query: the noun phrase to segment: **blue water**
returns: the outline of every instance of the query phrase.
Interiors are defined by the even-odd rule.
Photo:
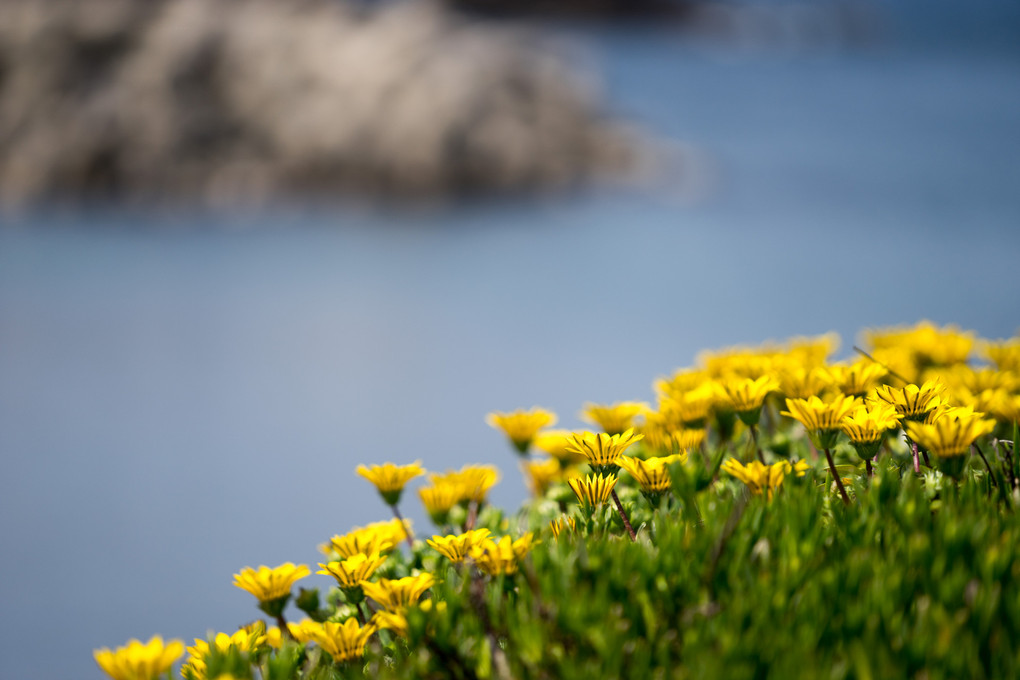
[[[46,212],[0,228],[0,546],[0,678],[100,677],[90,651],[156,633],[187,639],[231,628],[258,615],[249,595],[231,586],[231,575],[245,565],[317,561],[316,544],[355,525],[386,518],[383,505],[352,469],[360,462],[422,460],[435,470],[474,461],[497,463],[505,474],[492,499],[511,508],[525,495],[514,457],[482,419],[487,411],[539,404],[554,409],[571,427],[584,400],[652,399],[651,380],[693,360],[698,349],[837,330],[847,352],[860,328],[930,319],[1002,338],[1020,327],[1020,54],[993,40],[950,51],[906,42],[867,47],[735,54],[668,33],[623,29],[582,34],[613,109],[678,145],[691,170],[648,191],[586,191],[560,199],[489,203],[420,213],[287,209],[243,217]],[[403,503],[421,533],[430,530],[412,495]]]

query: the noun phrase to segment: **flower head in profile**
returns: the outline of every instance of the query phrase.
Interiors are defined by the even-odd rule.
[[[268,643],[267,631],[264,623],[259,621],[252,625],[244,627],[230,635],[223,633],[218,633],[209,641],[196,638],[193,646],[187,647],[188,658],[181,670],[184,677],[199,678],[206,678],[206,659],[212,647],[222,652],[226,652],[232,647],[247,653],[255,652],[260,647]]]
[[[575,519],[568,515],[564,515],[554,520],[550,521],[549,526],[554,538],[559,538],[559,537],[563,531],[576,532],[577,528],[577,524]]]
[[[421,500],[432,521],[438,526],[442,526],[448,523],[450,510],[461,501],[461,488],[460,484],[442,483],[434,483],[430,486],[419,488],[418,493]]]
[[[521,409],[510,412],[492,412],[486,416],[486,421],[490,426],[502,430],[516,449],[522,455],[526,455],[533,439],[541,428],[553,426],[558,419],[554,413],[538,407],[535,407],[528,411]]]
[[[621,456],[618,460],[620,467],[627,471],[637,482],[646,498],[653,504],[664,494],[670,490],[672,483],[669,466],[676,462],[685,463],[689,455],[685,452],[682,454],[652,458],[644,460],[627,456]]]
[[[566,471],[557,460],[551,458],[547,459],[523,461],[522,467],[526,475],[526,479],[534,497],[543,497],[552,484],[563,480]]]
[[[479,569],[490,576],[507,575],[516,573],[520,561],[524,559],[534,545],[533,534],[529,532],[517,540],[512,540],[510,536],[503,536],[498,542],[488,539],[475,546],[471,552],[471,558]]]
[[[649,404],[642,402],[625,401],[606,405],[602,404],[586,403],[582,414],[582,419],[590,423],[598,425],[606,433],[611,435],[620,434],[629,429],[635,427],[635,420],[644,415],[650,410]]]
[[[361,581],[368,580],[382,564],[386,561],[387,557],[375,551],[370,555],[359,553],[343,560],[333,561],[318,564],[322,569],[316,574],[331,575],[336,579],[338,586],[347,590],[359,588]]]
[[[597,507],[608,502],[618,479],[615,475],[604,476],[599,473],[571,479],[567,482],[587,514],[591,513]]]
[[[946,388],[940,379],[931,379],[923,383],[920,387],[915,384],[909,384],[902,388],[896,388],[885,385],[876,388],[876,394],[877,398],[893,405],[904,421],[923,422],[938,413],[937,409],[945,403],[944,393]]]
[[[923,449],[941,458],[950,458],[967,454],[974,441],[993,430],[995,425],[994,420],[984,418],[984,414],[967,407],[950,408],[931,423],[909,422],[905,424],[906,434]]]
[[[782,414],[793,418],[803,424],[813,443],[820,449],[829,449],[834,445],[840,430],[842,420],[852,412],[857,402],[853,396],[842,396],[836,397],[830,401],[824,401],[815,395],[807,399],[786,399],[787,411],[783,411]]]
[[[367,467],[361,464],[357,468],[357,473],[372,483],[377,489],[387,504],[393,506],[398,503],[407,482],[414,478],[425,474],[425,470],[421,466],[421,461],[417,461],[408,465],[399,466],[389,463]]]
[[[457,535],[434,536],[426,543],[454,563],[462,562],[470,553],[473,548],[489,538],[490,529],[482,528]]]
[[[298,565],[288,562],[274,568],[260,566],[257,570],[249,567],[244,568],[239,573],[234,575],[234,585],[254,595],[259,601],[261,608],[272,616],[277,616],[283,609],[290,595],[293,584],[311,573],[307,565]]]
[[[769,375],[764,375],[755,379],[738,377],[733,377],[719,382],[723,397],[722,401],[728,405],[747,425],[757,424],[765,398],[771,392],[779,389],[779,383]]]
[[[94,658],[102,670],[114,680],[155,680],[169,670],[173,664],[184,652],[183,642],[179,640],[170,640],[165,644],[161,636],[154,636],[146,644],[134,638],[125,646],[115,649],[103,648],[94,651]]]
[[[783,461],[770,465],[766,465],[758,461],[754,461],[744,466],[738,460],[730,458],[722,466],[722,470],[744,483],[754,495],[765,495],[767,499],[771,500],[775,489],[781,486],[786,474],[790,472],[792,468],[788,462]]]
[[[631,445],[644,437],[639,434],[635,435],[631,428],[620,434],[614,435],[603,433],[584,432],[571,435],[569,449],[584,457],[596,472],[615,473],[617,467],[616,462],[618,457]]]
[[[884,434],[890,430],[898,427],[900,417],[893,405],[883,401],[874,401],[855,407],[853,411],[842,420],[841,428],[857,451],[861,458],[869,459],[874,456],[877,452]]]
[[[362,582],[364,593],[387,611],[396,612],[416,603],[423,593],[435,584],[435,577],[426,571],[417,575],[392,580],[383,578],[376,582]]]
[[[689,388],[681,390],[675,388],[675,382],[662,385],[663,396],[659,403],[659,413],[668,421],[677,426],[695,429],[703,428],[707,422],[712,410],[722,397],[720,386],[717,382],[699,374],[701,382],[696,384],[691,384]]]
[[[330,556],[335,555],[344,558],[350,558],[357,554],[370,555],[374,553],[389,553],[401,541],[405,540],[408,533],[409,520],[401,521],[395,518],[391,520],[373,523],[365,526],[356,528],[343,535],[335,535],[329,542],[321,546],[321,551]]]
[[[485,502],[489,489],[499,481],[499,470],[495,466],[487,465],[466,465],[457,471],[450,470],[442,474],[431,474],[430,478],[434,486],[448,485],[457,489],[459,503],[466,505],[471,502],[481,504]]]
[[[832,385],[833,379],[831,373],[823,366],[805,366],[794,360],[789,360],[782,363],[777,372],[779,383],[779,389],[786,397],[807,399],[811,396],[819,396]]]
[[[868,360],[855,362],[849,366],[832,366],[827,369],[831,377],[833,386],[837,388],[844,395],[863,397],[879,386],[879,381],[888,374],[888,369],[881,364]]]
[[[314,642],[331,656],[336,663],[344,663],[362,658],[369,638],[378,628],[372,622],[363,627],[353,617],[342,623],[337,623],[329,621],[319,624],[309,625],[306,630],[308,640]]]
[[[569,448],[573,433],[569,430],[557,429],[548,430],[537,433],[532,443],[537,448],[547,453],[558,461],[562,468],[567,468],[584,460],[582,456]]]

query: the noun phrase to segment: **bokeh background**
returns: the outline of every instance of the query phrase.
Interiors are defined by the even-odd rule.
[[[433,29],[418,31],[414,58],[326,62],[318,95],[256,98],[255,111],[279,116],[265,128],[237,104],[194,117],[186,94],[131,106],[134,89],[80,91],[62,79],[72,65],[117,64],[123,53],[59,51],[79,34],[140,36],[137,15],[103,26],[5,21],[0,36],[0,461],[0,678],[100,678],[91,650],[157,634],[191,640],[256,618],[252,597],[231,585],[231,575],[246,565],[318,561],[317,544],[356,525],[388,518],[372,487],[352,473],[357,463],[422,461],[436,471],[470,462],[495,463],[504,471],[491,500],[512,509],[526,496],[513,453],[483,419],[487,411],[539,405],[555,410],[571,428],[584,401],[652,400],[652,380],[694,360],[700,349],[837,330],[846,356],[860,329],[930,320],[1007,338],[1020,326],[1020,9],[1013,1],[757,2],[646,3],[629,12],[611,2],[551,8],[541,3],[400,7],[382,23],[398,36],[426,13]],[[423,72],[435,80],[423,91],[364,107],[359,82],[378,72],[414,83]],[[236,22],[272,42],[260,5],[240,4]],[[24,58],[56,54],[50,81],[33,79]],[[161,37],[166,64],[188,56],[182,32]],[[402,503],[420,535],[431,530],[412,490]],[[200,47],[196,79],[216,91],[203,69],[224,67]],[[378,122],[378,129],[345,126],[345,107]],[[368,3],[344,16],[375,16],[391,6]],[[283,49],[274,83],[289,83],[288,60]],[[485,61],[487,78],[456,69]],[[227,144],[207,130],[228,120]],[[209,16],[187,16],[182,26],[207,26]],[[249,80],[233,83],[243,102]]]

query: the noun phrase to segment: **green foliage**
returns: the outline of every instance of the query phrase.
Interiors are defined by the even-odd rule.
[[[860,478],[850,490],[855,504],[846,508],[815,475],[789,478],[771,502],[726,482],[696,492],[699,460],[676,472],[679,501],[651,512],[642,510],[640,495],[629,502],[635,517],[647,516],[635,544],[621,534],[586,537],[565,533],[536,547],[520,572],[486,588],[482,603],[472,602],[471,581],[455,569],[436,564],[442,584],[433,589],[434,598],[446,602],[446,611],[411,611],[405,651],[372,671],[380,678],[501,677],[524,678],[877,678],[881,677],[974,678],[1015,677],[1020,670],[1020,522],[1013,512],[1004,512],[980,475],[972,475],[958,485],[942,477],[936,496],[924,480],[894,465],[878,465],[874,479]]]

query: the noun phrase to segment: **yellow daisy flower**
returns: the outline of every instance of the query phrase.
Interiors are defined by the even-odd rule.
[[[442,482],[418,489],[419,496],[432,521],[438,526],[442,526],[448,523],[449,514],[453,507],[461,501],[462,485]]]
[[[399,501],[406,483],[413,478],[423,475],[425,471],[421,466],[421,461],[417,461],[408,465],[399,466],[389,463],[367,467],[361,464],[357,468],[357,473],[375,485],[380,494],[388,505],[395,506]]]
[[[274,568],[260,566],[257,570],[249,567],[244,568],[238,574],[234,574],[234,585],[254,595],[259,601],[261,608],[272,616],[278,616],[283,609],[291,593],[291,588],[296,581],[307,576],[311,573],[307,565],[298,565],[288,562]]]
[[[828,368],[832,383],[842,394],[850,396],[863,397],[878,386],[880,380],[888,374],[888,369],[881,364],[868,360],[864,360],[853,363],[849,366],[832,366]]]
[[[261,646],[267,644],[267,637],[265,624],[259,620],[254,626],[242,628],[230,635],[221,632],[216,634],[211,641],[212,642],[196,638],[193,646],[187,647],[188,658],[182,668],[182,675],[189,668],[191,677],[206,678],[206,658],[212,646],[224,653],[232,647],[245,652],[250,653],[255,651]]]
[[[570,443],[570,437],[574,434],[569,430],[548,430],[537,433],[531,444],[537,448],[547,453],[557,460],[563,469],[584,460],[579,454],[569,449]]]
[[[473,548],[488,539],[491,532],[486,527],[457,535],[439,536],[434,536],[426,543],[454,563],[462,562],[470,553]]]
[[[735,459],[726,460],[721,469],[745,484],[753,495],[765,495],[768,500],[772,499],[774,490],[781,486],[786,474],[791,471],[791,465],[784,460],[771,465],[766,465],[756,460],[744,465]]]
[[[669,466],[675,462],[685,463],[689,455],[685,452],[681,454],[663,457],[651,458],[644,460],[622,455],[618,460],[620,467],[627,471],[637,482],[648,499],[654,504],[658,497],[670,490],[672,482],[670,475]]]
[[[394,580],[382,578],[377,582],[362,582],[363,592],[387,611],[396,612],[416,603],[423,593],[435,584],[435,579],[433,575],[427,572]]]
[[[600,473],[572,479],[566,481],[585,510],[588,514],[597,507],[607,502],[610,498],[618,479],[615,475],[604,476]]]
[[[853,396],[841,396],[827,402],[815,396],[805,399],[785,399],[788,410],[781,413],[797,420],[803,424],[810,438],[819,449],[828,449],[833,446],[839,433],[842,420],[851,413],[857,402]]]
[[[722,401],[726,404],[748,425],[753,425],[758,422],[763,403],[767,395],[771,392],[779,389],[779,383],[768,374],[755,379],[736,377],[723,380],[719,383],[723,397]]]
[[[557,460],[550,458],[548,459],[523,461],[522,467],[525,473],[529,488],[535,497],[542,497],[553,483],[563,480],[566,471]]]
[[[634,420],[644,415],[650,410],[650,406],[645,402],[624,401],[606,405],[602,404],[586,403],[581,415],[583,421],[599,425],[605,433],[612,435],[619,434],[636,426]]]
[[[900,417],[893,405],[883,401],[873,401],[856,407],[841,422],[841,428],[862,459],[871,459],[877,452],[884,434],[890,430],[898,427]]]
[[[369,579],[382,564],[386,562],[387,557],[375,551],[370,555],[359,553],[341,561],[331,561],[325,564],[319,563],[322,568],[317,574],[332,575],[340,587],[346,589],[355,589],[360,587],[360,582]]]
[[[632,444],[643,438],[640,434],[635,435],[630,429],[620,434],[614,435],[603,433],[583,432],[572,435],[570,441],[570,450],[575,452],[585,457],[594,470],[598,472],[615,472],[617,458]]]
[[[524,559],[534,545],[533,534],[529,532],[515,541],[508,536],[504,536],[497,542],[489,539],[477,545],[472,549],[471,558],[479,569],[490,576],[495,576],[503,574],[508,575],[516,573],[520,561]]]
[[[577,531],[576,519],[567,515],[564,515],[548,523],[553,535],[557,539],[564,530],[568,530],[572,533]]]
[[[994,430],[995,422],[990,419],[985,419],[983,413],[975,412],[970,407],[957,407],[949,410],[935,419],[932,423],[909,422],[905,424],[907,435],[923,449],[942,458],[962,456],[968,453],[972,444],[980,437]]]
[[[929,418],[941,406],[945,404],[944,392],[945,388],[941,380],[936,378],[924,382],[920,387],[915,384],[909,384],[902,388],[896,388],[884,385],[875,388],[877,398],[893,405],[903,420],[923,422]]]
[[[320,547],[321,551],[329,556],[336,555],[346,559],[358,554],[370,555],[374,553],[386,553],[392,551],[399,542],[405,540],[408,535],[409,520],[399,520],[395,518],[388,521],[383,521],[356,528],[343,535],[335,535],[329,542]]]
[[[170,640],[165,645],[162,637],[157,635],[151,638],[147,644],[135,639],[130,640],[127,645],[113,650],[102,648],[94,651],[94,658],[102,670],[114,680],[155,680],[169,670],[173,664],[184,652],[184,643],[179,640]]]
[[[331,656],[336,663],[344,663],[362,658],[369,638],[378,628],[372,622],[363,627],[353,617],[342,623],[328,621],[308,627],[306,631],[309,640],[314,642]]]
[[[486,422],[491,426],[503,431],[516,449],[522,455],[526,455],[533,439],[542,428],[554,425],[558,419],[554,413],[538,407],[535,407],[528,411],[521,409],[510,412],[491,412],[486,417]]]

